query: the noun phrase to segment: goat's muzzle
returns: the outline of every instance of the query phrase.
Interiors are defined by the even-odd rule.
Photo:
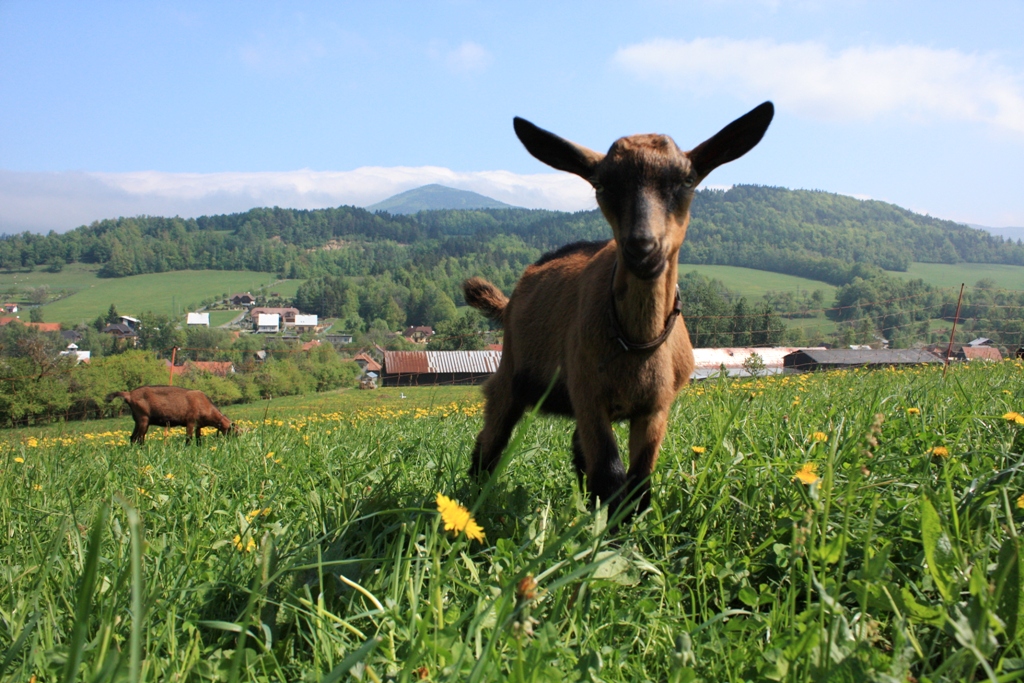
[[[628,238],[622,242],[622,252],[626,268],[634,275],[643,280],[649,280],[660,276],[666,266],[666,262],[656,239],[649,237]]]

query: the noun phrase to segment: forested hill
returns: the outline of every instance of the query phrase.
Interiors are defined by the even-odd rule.
[[[75,261],[102,264],[101,275],[111,277],[185,269],[252,269],[296,277],[319,275],[372,275],[412,268],[423,274],[440,267],[452,278],[462,267],[478,269],[509,287],[523,267],[544,251],[571,241],[610,237],[610,229],[597,211],[571,213],[518,209],[455,210],[431,211],[405,216],[369,212],[354,206],[320,210],[254,209],[244,213],[186,219],[143,216],[99,221],[62,234],[37,235],[27,233],[0,238],[0,270],[48,266],[54,269]],[[739,185],[727,191],[701,190],[695,200],[691,226],[681,254],[681,262],[736,265],[801,275],[839,284],[876,269],[905,270],[911,261],[955,263],[965,261],[1024,265],[1024,246],[951,222],[920,215],[890,204],[821,192]]]

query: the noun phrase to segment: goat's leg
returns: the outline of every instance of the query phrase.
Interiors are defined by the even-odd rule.
[[[185,423],[186,433],[186,444],[190,443],[193,437],[195,425],[192,423]]]
[[[578,428],[573,431],[572,440],[573,463],[576,471],[578,484],[580,490],[585,496],[584,480],[586,473],[586,461],[580,439]]]
[[[647,415],[633,418],[630,424],[629,448],[630,452],[630,466],[627,478],[629,501],[638,501],[638,511],[646,510],[650,504],[650,483],[649,479],[658,458],[660,447],[667,427],[668,409]]]
[[[201,445],[202,425],[197,423],[195,430],[195,442],[197,446]]]
[[[515,426],[525,411],[525,405],[512,396],[503,393],[489,396],[485,408],[485,420],[484,427],[478,435],[472,457],[470,472],[472,477],[492,472],[497,465]]]
[[[149,422],[148,418],[144,416],[140,416],[140,418],[136,421],[136,425],[131,437],[130,442],[134,444],[144,444],[146,434],[148,430]]]
[[[587,417],[577,415],[577,431],[579,443],[585,463],[587,486],[589,493],[597,498],[601,504],[608,504],[610,516],[618,508],[626,481],[626,471],[619,454],[611,424],[607,418]]]

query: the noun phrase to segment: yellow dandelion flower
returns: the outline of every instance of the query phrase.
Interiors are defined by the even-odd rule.
[[[701,446],[692,446],[691,449],[692,450],[694,454],[701,454],[705,453],[706,449],[705,447]]]
[[[906,410],[907,414],[910,415],[916,415],[920,414],[921,410],[915,407],[911,407]]]
[[[806,485],[811,485],[820,481],[820,477],[817,474],[817,464],[810,462],[803,465],[796,473],[793,477],[793,481],[798,481]]]
[[[36,484],[32,487],[34,491],[42,491],[43,487],[40,484]]]
[[[819,432],[814,432],[811,436],[811,440],[815,442],[828,442],[828,436],[826,433],[818,431]]]
[[[1024,509],[1024,494],[1021,494],[1018,498],[1016,502],[1016,507]]]
[[[438,492],[436,499],[437,509],[441,515],[445,531],[453,531],[455,536],[464,531],[467,537],[482,542],[485,535],[483,529],[475,521],[468,510],[455,501]]]
[[[14,458],[14,462],[20,464],[25,462],[24,458],[23,458],[19,456]]]
[[[36,447],[39,445],[39,441],[35,437],[31,437],[27,439],[26,444],[27,447]]]
[[[256,544],[253,538],[249,537],[243,541],[241,535],[237,534],[233,537],[233,546],[240,552],[250,553],[256,548]]]
[[[267,459],[272,459],[275,454],[275,452],[271,451],[267,453],[265,457]]]
[[[165,475],[165,479],[169,480],[173,480],[175,479],[175,475],[172,473],[168,473]]]
[[[260,515],[261,511],[260,509],[255,509],[246,514],[245,518],[247,522],[251,522],[254,519]]]
[[[1014,422],[1017,424],[1024,424],[1024,417],[1019,413],[1011,411],[1006,413],[1002,417],[1008,421]]]
[[[947,448],[943,446],[937,446],[932,448],[930,452],[933,456],[938,457],[944,458],[949,457],[949,453]]]

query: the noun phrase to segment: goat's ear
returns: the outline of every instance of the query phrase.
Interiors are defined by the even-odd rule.
[[[582,146],[575,144],[539,127],[524,119],[515,116],[514,127],[517,136],[525,147],[535,158],[557,169],[577,174],[590,182],[595,166],[603,159],[604,155]]]
[[[759,143],[773,118],[774,108],[772,102],[767,101],[729,124],[713,136],[690,151],[688,155],[699,177],[705,177],[718,166],[734,160],[742,156]]]

